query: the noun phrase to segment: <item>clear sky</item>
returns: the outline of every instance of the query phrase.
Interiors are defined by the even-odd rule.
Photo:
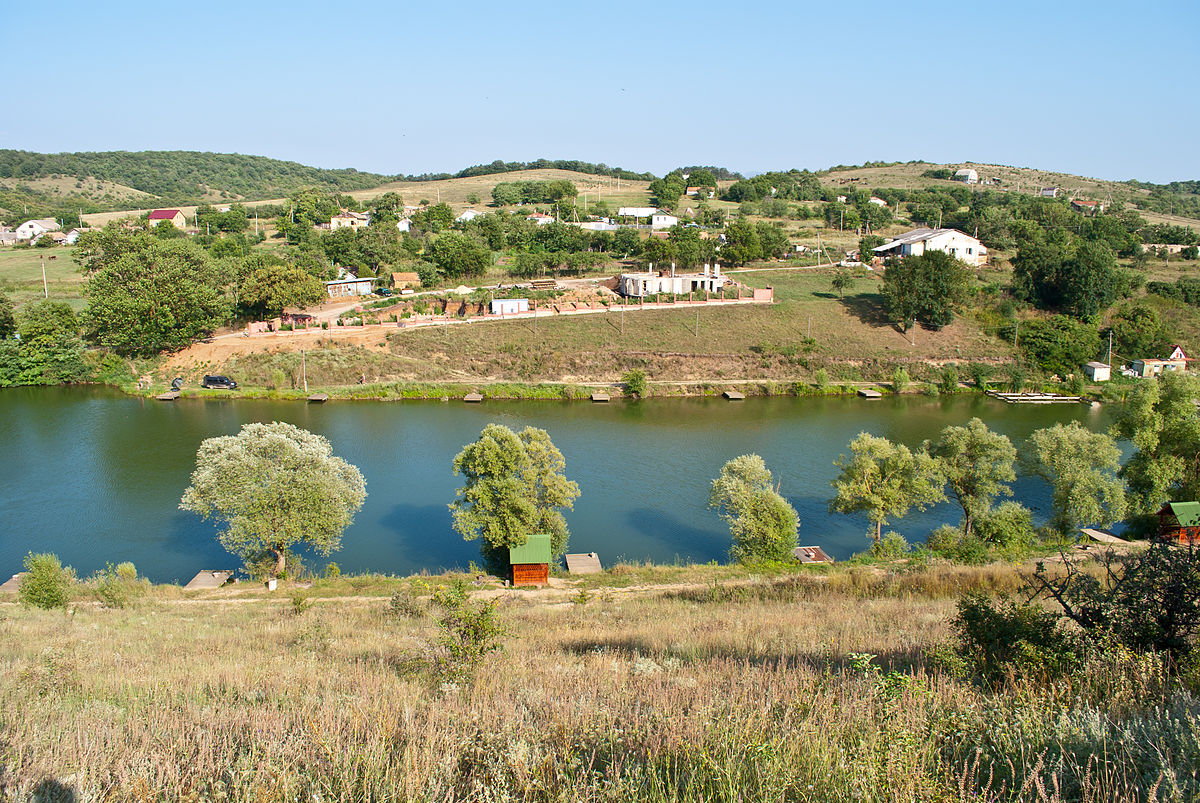
[[[1038,2],[710,2],[662,0],[621,3],[382,2],[104,3],[54,3],[20,26],[9,13],[0,32],[0,67],[9,97],[0,111],[0,146],[38,151],[184,149],[264,155],[324,167],[350,167],[389,174],[451,171],[495,159],[575,158],[659,174],[683,164],[715,164],[748,173],[878,160],[979,161],[1056,170],[1102,178],[1165,181],[1200,177],[1200,106],[1193,91],[1200,2],[1042,0]]]

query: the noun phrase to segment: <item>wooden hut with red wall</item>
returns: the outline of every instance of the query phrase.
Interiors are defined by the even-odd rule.
[[[1158,538],[1165,540],[1175,541],[1179,543],[1200,543],[1200,502],[1169,502],[1158,512],[1159,522]]]
[[[552,555],[551,534],[531,534],[524,545],[509,548],[512,586],[548,586],[549,574],[549,565]]]

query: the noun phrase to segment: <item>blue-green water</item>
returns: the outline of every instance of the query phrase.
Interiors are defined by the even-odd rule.
[[[801,516],[801,543],[821,545],[840,559],[866,547],[866,519],[827,513],[835,459],[861,430],[916,446],[949,424],[961,424],[975,415],[1019,444],[1035,429],[1075,419],[1098,431],[1109,424],[1107,413],[1080,405],[1009,405],[975,396],[886,398],[754,399],[734,403],[712,399],[652,400],[640,403],[487,402],[481,405],[429,402],[332,402],[324,405],[252,400],[155,402],[94,388],[19,388],[0,391],[0,580],[18,570],[26,551],[53,551],[83,575],[114,561],[131,560],[154,581],[186,580],[201,568],[236,567],[237,561],[218,546],[214,526],[176,508],[203,438],[234,433],[248,421],[282,420],[327,436],[337,454],[358,466],[367,481],[368,499],[333,558],[346,571],[408,572],[466,566],[479,550],[452,532],[447,507],[458,484],[450,469],[453,456],[489,422],[545,428],[566,458],[566,474],[579,483],[582,495],[568,516],[572,551],[597,551],[607,565],[619,560],[725,560],[729,531],[706,505],[709,484],[729,458],[752,451],[762,455]],[[945,504],[889,527],[920,541],[937,523],[958,521],[957,508]],[[1049,494],[1041,482],[1024,478],[1015,485],[1017,497],[1044,517]]]

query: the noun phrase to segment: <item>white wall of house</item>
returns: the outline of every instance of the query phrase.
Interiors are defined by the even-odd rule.
[[[52,219],[29,220],[19,225],[15,230],[18,239],[33,239],[51,231],[56,231],[60,229],[59,223]]]
[[[374,282],[370,279],[361,279],[351,278],[325,282],[328,294],[332,298],[368,295],[372,293]]]
[[[673,227],[679,223],[679,218],[669,214],[659,212],[651,215],[651,225],[653,229],[665,229]]]

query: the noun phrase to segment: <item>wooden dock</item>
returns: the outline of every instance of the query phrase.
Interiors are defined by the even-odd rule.
[[[882,393],[876,390],[868,388],[859,388],[857,392],[859,396],[868,399],[881,399],[883,395]]]
[[[467,394],[463,397],[463,401],[469,403],[479,403],[483,401],[483,395],[477,392],[472,392]]]
[[[155,396],[156,399],[160,401],[174,401],[181,397],[181,391],[177,390],[172,390]]]
[[[595,403],[605,403],[610,401],[610,396],[608,393],[601,391],[596,391],[591,394],[591,401]]]
[[[327,393],[316,393],[307,397],[307,402],[312,403],[324,403],[328,401],[329,397]]]
[[[992,398],[998,399],[1008,403],[1046,404],[1057,403],[1080,403],[1085,400],[1079,396],[1072,396],[1049,393],[1023,393],[1001,392],[989,390],[985,394]]]
[[[742,392],[734,390],[726,390],[723,394],[724,398],[733,401],[737,401],[744,400],[746,397]]]

